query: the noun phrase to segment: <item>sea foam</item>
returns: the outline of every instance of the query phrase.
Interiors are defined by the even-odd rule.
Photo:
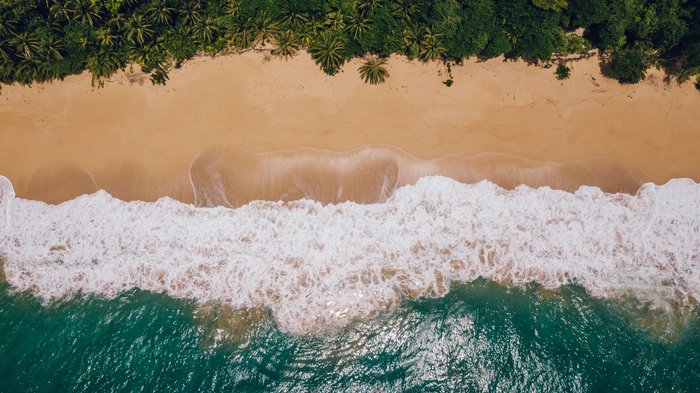
[[[404,297],[443,296],[453,281],[468,282],[481,277],[512,285],[537,282],[551,289],[571,282],[584,286],[593,296],[633,296],[643,301],[694,304],[700,297],[700,185],[688,179],[675,179],[662,186],[644,184],[636,195],[607,194],[594,187],[581,187],[576,193],[522,186],[509,192],[487,181],[465,185],[445,177],[424,177],[412,186],[399,187],[385,203],[324,205],[308,200],[285,203],[256,201],[236,209],[195,207],[165,197],[154,203],[121,201],[102,191],[56,205],[16,198],[9,181],[0,176],[0,214],[4,214],[0,239],[6,278],[15,290],[29,290],[47,301],[80,293],[113,296],[134,287],[206,303],[213,302],[237,308],[269,307],[281,328],[292,333],[307,333],[320,327],[340,326],[393,307]]]

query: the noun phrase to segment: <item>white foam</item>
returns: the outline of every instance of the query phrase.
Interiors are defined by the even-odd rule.
[[[0,208],[3,208],[2,213],[4,218],[0,226],[3,226],[7,229],[9,229],[9,218],[10,216],[9,209],[11,202],[16,196],[14,189],[10,181],[5,176],[0,176]]]
[[[319,326],[339,326],[396,305],[403,296],[440,296],[446,293],[451,281],[468,282],[481,277],[515,285],[535,281],[552,288],[575,281],[596,296],[635,296],[643,300],[689,302],[700,298],[700,185],[684,178],[660,186],[645,184],[636,195],[606,194],[594,187],[581,187],[575,194],[543,188],[535,189],[522,186],[510,192],[488,182],[466,185],[441,177],[426,177],[413,186],[400,187],[385,203],[369,205],[347,203],[326,206],[306,200],[291,203],[255,202],[237,209],[194,207],[165,198],[153,203],[120,201],[101,191],[54,206],[15,198],[8,181],[0,179],[0,211],[5,211],[7,225],[0,235],[0,250],[6,258],[4,268],[7,280],[16,290],[29,290],[47,300],[83,293],[113,296],[127,289],[139,288],[203,302],[218,302],[235,307],[269,307],[283,330],[301,334]]]

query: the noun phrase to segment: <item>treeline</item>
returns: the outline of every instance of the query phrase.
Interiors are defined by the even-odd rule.
[[[603,72],[625,84],[642,80],[649,66],[663,67],[670,77],[682,81],[700,73],[700,7],[697,1],[671,0],[229,0],[0,0],[0,83],[48,81],[86,70],[92,73],[94,83],[101,85],[108,76],[131,63],[139,64],[155,83],[166,83],[169,69],[198,54],[245,51],[253,48],[268,50],[275,56],[287,57],[306,49],[324,72],[334,75],[346,61],[354,57],[366,57],[366,62],[360,69],[361,76],[369,83],[381,83],[388,75],[384,66],[386,57],[395,53],[423,61],[439,60],[456,64],[469,56],[519,58],[532,62],[558,63],[557,76],[568,77],[567,59],[599,50]]]

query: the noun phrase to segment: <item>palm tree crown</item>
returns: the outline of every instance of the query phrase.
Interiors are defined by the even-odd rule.
[[[284,57],[286,59],[294,55],[299,47],[299,39],[297,35],[291,30],[285,30],[284,32],[277,34],[275,41],[276,41],[276,47],[272,50],[272,54],[275,55]]]
[[[128,21],[126,26],[127,30],[127,39],[133,43],[137,42],[140,44],[144,44],[145,40],[150,37],[153,32],[151,25],[146,22],[142,15],[135,15]]]
[[[27,59],[31,59],[34,54],[38,51],[39,47],[39,42],[37,38],[32,34],[26,31],[20,33],[16,35],[10,40],[12,44],[14,44],[17,54],[22,57]]]
[[[173,21],[172,15],[176,10],[169,5],[167,0],[153,0],[150,4],[148,8],[149,15],[151,20],[155,23],[161,23],[159,24],[169,25]]]
[[[433,33],[430,29],[426,29],[423,40],[421,42],[420,54],[420,58],[424,61],[429,61],[436,60],[442,57],[446,50],[442,44],[440,39],[442,35],[437,33]]]
[[[341,38],[329,31],[326,31],[316,38],[311,44],[309,48],[309,52],[317,64],[320,65],[324,72],[330,75],[333,75],[337,73],[344,61],[345,51],[345,46]]]
[[[248,22],[248,29],[251,30],[255,38],[254,42],[263,46],[276,35],[279,30],[276,22],[265,12],[259,12]]]
[[[101,19],[100,13],[96,3],[90,0],[74,0],[66,3],[72,13],[74,17],[79,23],[83,24],[87,24],[92,26]]]
[[[370,20],[361,14],[357,12],[352,12],[348,18],[347,24],[345,28],[348,33],[355,39],[358,39],[363,33],[369,29],[370,25]]]
[[[372,84],[377,84],[382,83],[390,76],[385,66],[387,62],[387,58],[369,57],[359,68],[360,75],[363,80],[367,83]]]

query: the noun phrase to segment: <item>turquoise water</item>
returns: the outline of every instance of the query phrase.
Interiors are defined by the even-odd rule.
[[[26,293],[13,293],[6,284],[0,284],[0,392],[78,392],[305,391],[554,391],[623,391],[638,392],[696,391],[700,385],[700,317],[696,309],[681,316],[655,312],[625,301],[593,299],[581,287],[567,286],[551,293],[536,286],[509,288],[480,280],[467,285],[454,286],[444,298],[402,302],[400,308],[371,320],[359,321],[343,329],[307,337],[289,335],[278,330],[269,314],[263,311],[231,312],[213,306],[203,309],[191,301],[174,300],[165,295],[132,290],[110,300],[97,297],[79,297],[47,305]]]

